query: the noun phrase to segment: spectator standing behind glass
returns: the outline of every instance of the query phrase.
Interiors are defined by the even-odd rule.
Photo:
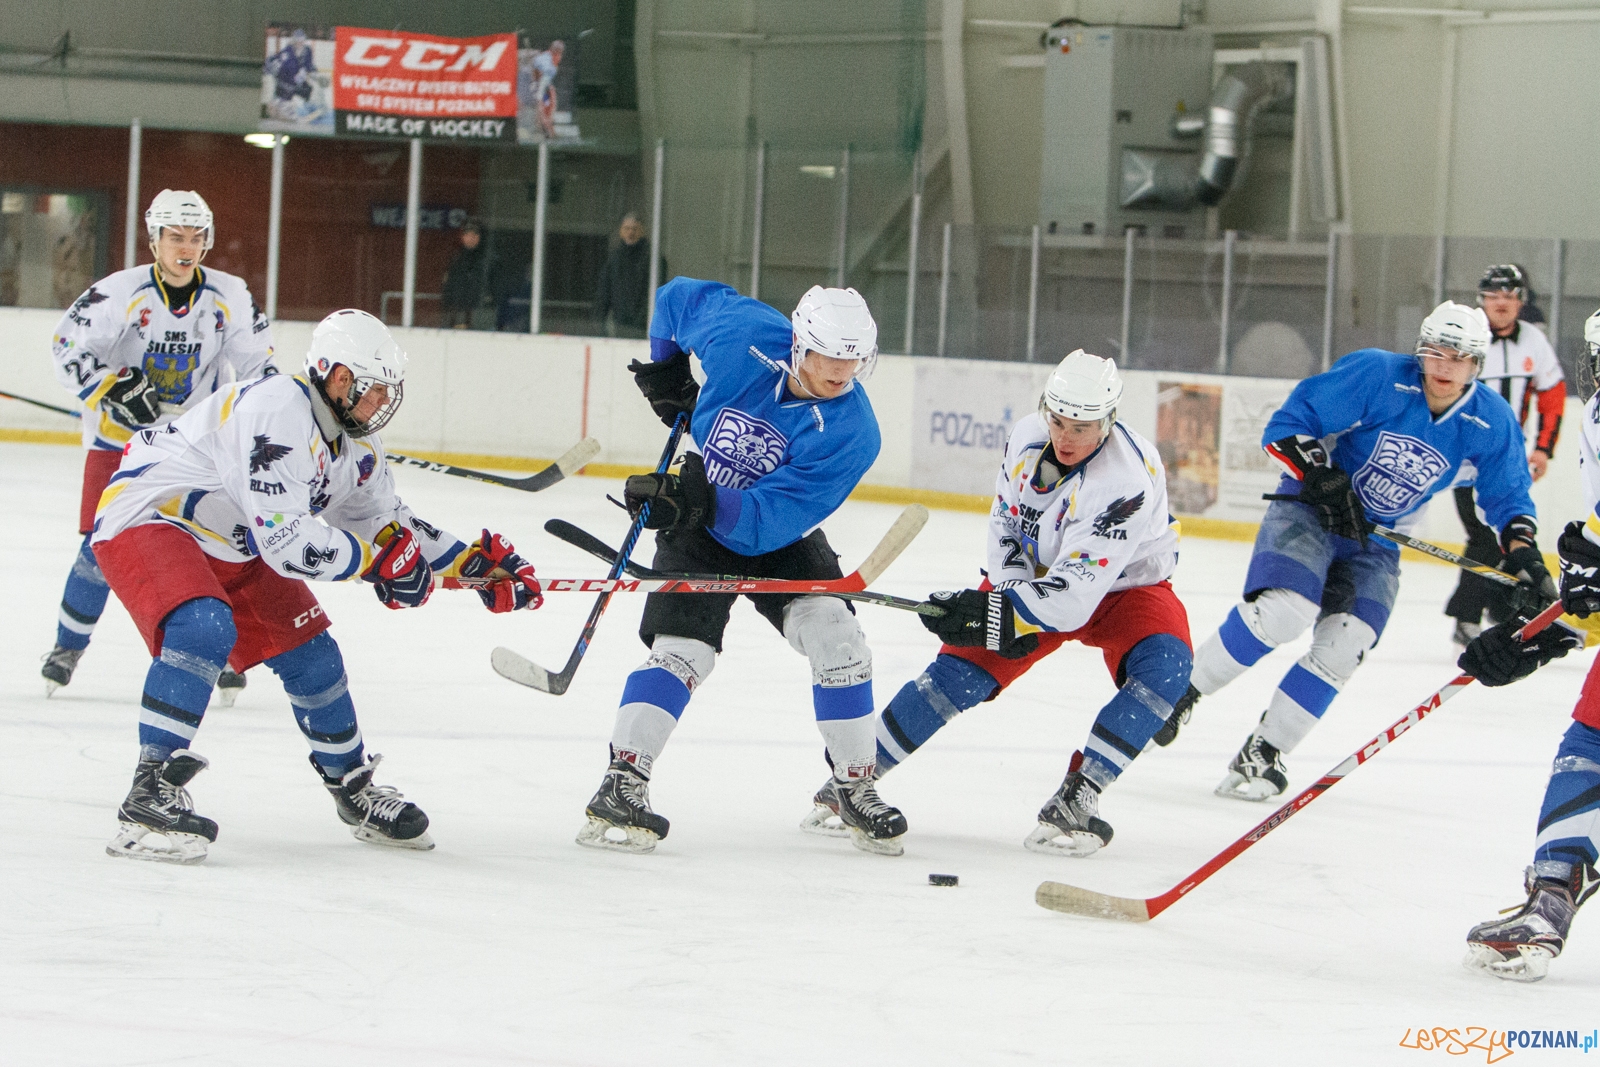
[[[485,290],[488,267],[487,250],[482,246],[480,224],[470,218],[463,226],[460,233],[460,249],[447,269],[442,287],[441,300],[445,326],[461,329],[470,328],[473,310],[478,307]]]
[[[612,248],[602,269],[594,303],[594,317],[609,336],[644,338],[647,325],[648,290],[651,245],[636,214],[628,213],[622,220],[618,231],[619,243]],[[667,279],[665,260],[661,260],[660,280],[663,284]]]

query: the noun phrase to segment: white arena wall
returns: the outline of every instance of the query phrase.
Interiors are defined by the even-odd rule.
[[[396,327],[393,332],[410,357],[405,405],[383,438],[396,451],[452,454],[486,466],[493,456],[510,461],[554,458],[585,434],[597,438],[603,449],[589,472],[616,477],[625,468],[649,468],[659,456],[664,431],[638,393],[625,365],[647,354],[646,342],[551,335],[526,335]],[[867,387],[882,428],[882,451],[864,480],[866,496],[921,501],[937,506],[983,509],[1006,426],[1033,408],[1048,366],[885,355]],[[1212,387],[1221,396],[1214,501],[1190,516],[1189,533],[1241,537],[1266,507],[1258,497],[1276,483],[1258,447],[1260,429],[1294,381],[1129,370],[1121,417],[1141,434],[1156,440],[1159,393],[1180,384]],[[56,384],[48,355],[59,311],[0,307],[0,389],[69,408],[73,398]],[[1586,513],[1577,462],[1580,401],[1570,398],[1551,473],[1533,487],[1546,549],[1552,549],[1559,526]],[[75,420],[0,397],[0,437],[64,440]],[[298,370],[314,323],[283,321],[273,325],[280,369]],[[1450,499],[1440,496],[1416,533],[1433,541],[1458,545],[1463,537]]]

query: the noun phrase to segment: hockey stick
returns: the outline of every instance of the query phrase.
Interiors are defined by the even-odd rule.
[[[594,605],[564,668],[554,676],[543,668],[505,647],[496,647],[491,654],[491,665],[496,672],[511,681],[555,695],[561,695],[567,690],[586,652],[593,635],[612,595],[608,592],[601,592]],[[612,579],[618,578],[623,572],[649,515],[649,506],[646,502],[633,522],[608,575]],[[665,472],[689,423],[689,413],[683,412],[676,417],[656,468],[658,474]]]
[[[830,588],[847,578],[828,582],[788,583],[730,575],[666,573],[649,568],[630,560],[625,571],[635,579],[654,580],[656,584],[647,585],[616,579],[627,587],[615,591],[637,592],[824,592],[842,599],[874,604],[934,616],[944,616],[944,610],[930,603],[877,593]],[[564,520],[552,519],[546,522],[544,530],[572,545],[608,561],[615,560],[617,553],[597,537]],[[548,591],[571,591],[577,587],[566,585],[554,589],[552,583],[584,580],[553,579],[543,585]],[[748,583],[762,588],[748,588],[742,584],[736,589],[725,588],[729,583]],[[791,589],[786,586],[805,584],[805,589]],[[713,584],[716,588],[707,588],[699,583]],[[782,589],[769,588],[776,584],[785,585]],[[599,579],[583,583],[586,588]],[[819,588],[826,583],[829,589]]]
[[[1113,920],[1144,922],[1154,918],[1333,786],[1474,681],[1472,675],[1460,674],[1276,811],[1165,894],[1144,899],[1118,897],[1051,881],[1043,882],[1036,891],[1036,904],[1051,910]],[[1563,611],[1559,601],[1548,607],[1518,632],[1518,639],[1526,641],[1552,623]]]
[[[72,417],[81,419],[81,412],[21,396],[4,391],[0,391],[0,396]]]
[[[598,454],[601,447],[594,438],[585,438],[544,469],[523,478],[512,478],[426,460],[392,452],[386,454],[390,461],[431,471],[499,485],[527,492],[536,492],[546,489],[582,468]]]

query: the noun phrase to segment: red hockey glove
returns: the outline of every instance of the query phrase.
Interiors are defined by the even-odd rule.
[[[432,570],[422,553],[421,546],[412,532],[396,523],[379,534],[380,548],[371,565],[360,575],[363,579],[373,583],[377,597],[387,607],[395,610],[422,606],[432,593]]]
[[[462,584],[475,590],[490,612],[500,613],[521,609],[536,609],[543,605],[542,588],[535,574],[535,568],[515,551],[514,546],[502,536],[483,529],[481,538],[471,546],[470,552],[460,569]],[[503,573],[501,577],[494,577],[495,570]]]

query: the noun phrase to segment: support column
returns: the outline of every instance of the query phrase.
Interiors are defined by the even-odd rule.
[[[545,234],[548,197],[549,141],[541,141],[538,146],[535,217],[534,224],[530,292],[530,333],[537,334],[541,332],[541,324]]]
[[[403,278],[402,327],[412,327],[414,320],[416,269],[416,259],[420,219],[420,189],[422,169],[422,143],[420,138],[412,138],[410,143]]]
[[[1124,267],[1121,329],[1119,340],[1119,357],[1124,368],[1131,366],[1131,359],[1129,352],[1131,324],[1136,228],[1128,225],[1125,229]]]
[[[938,328],[936,354],[940,357],[945,356],[946,348],[952,235],[953,226],[952,222],[946,222],[943,229],[943,239],[941,259]]]
[[[1323,371],[1330,369],[1332,361],[1332,346],[1336,298],[1337,260],[1339,236],[1337,230],[1330,230],[1327,239],[1327,257],[1321,357]]]
[[[1031,363],[1035,361],[1041,242],[1041,227],[1036,224],[1032,227],[1030,253],[1030,278],[1027,329],[1026,352],[1027,361]]]
[[[766,159],[766,144],[763,140],[757,146],[753,215],[751,265],[750,298],[760,300],[760,281]]]
[[[131,268],[137,265],[138,234],[141,230],[140,191],[140,179],[142,144],[142,127],[140,118],[133,118],[129,130],[129,144],[127,194],[125,216],[125,235],[123,261],[124,269]]]
[[[848,264],[848,238],[851,150],[847,144],[842,153],[840,169],[840,188],[837,218],[838,222],[836,238],[836,287],[845,288]]]
[[[1224,232],[1223,249],[1223,270],[1219,332],[1218,373],[1226,375],[1229,371],[1229,335],[1232,295],[1232,285],[1233,265],[1237,232],[1231,229]]]
[[[285,135],[275,135],[272,151],[268,230],[265,305],[265,312],[268,320],[275,320],[277,316],[283,181],[285,147],[289,137]]]
[[[655,294],[661,283],[660,274],[661,250],[661,223],[663,200],[665,139],[657,139],[655,153],[655,170],[652,199],[648,301],[647,312],[647,330],[653,319],[655,304]]]

